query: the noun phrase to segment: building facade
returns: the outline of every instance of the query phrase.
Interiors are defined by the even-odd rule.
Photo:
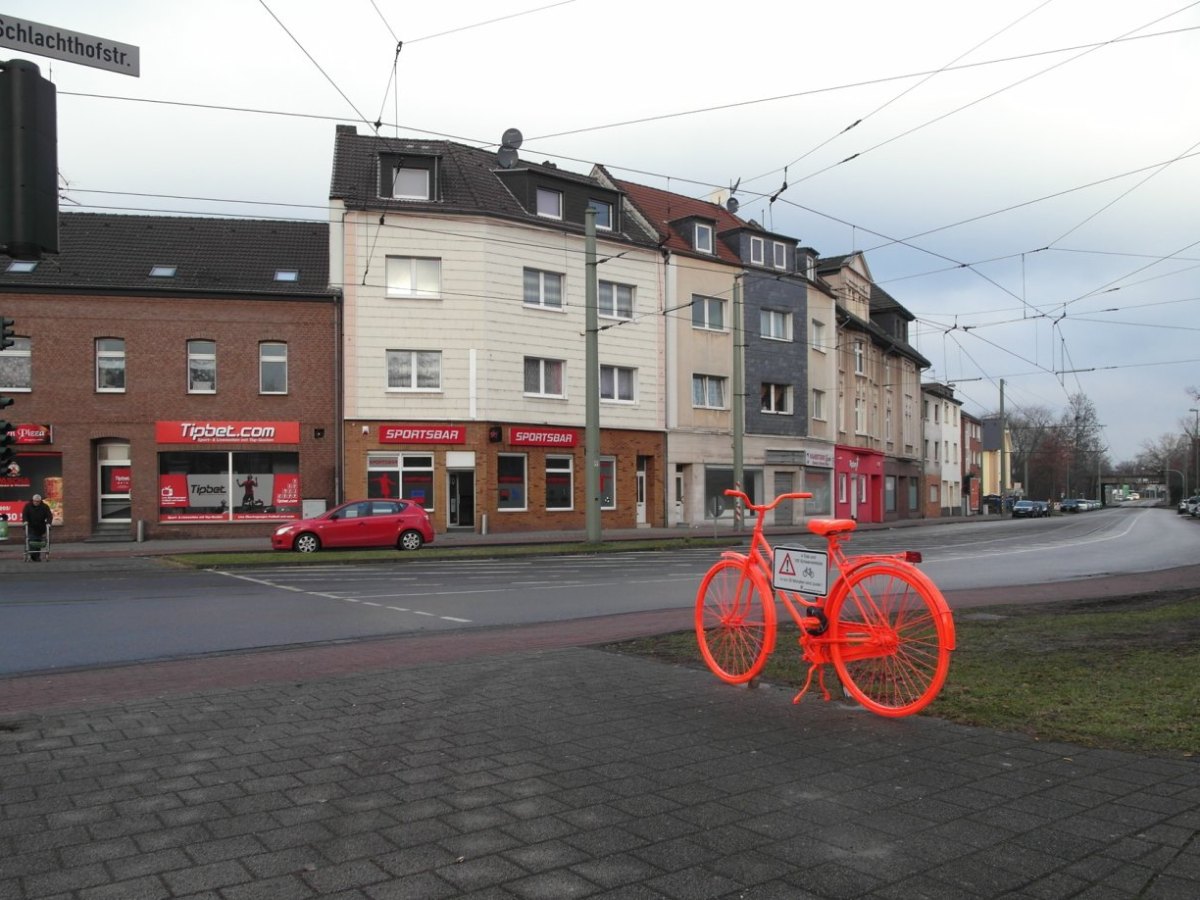
[[[923,412],[926,516],[930,518],[965,514],[962,487],[962,426],[960,412],[961,402],[954,397],[952,388],[943,384],[929,383],[922,386],[922,406]]]
[[[16,428],[18,454],[14,465],[0,475],[0,512],[18,520],[25,501],[39,492],[53,508],[60,539],[205,536],[267,532],[274,523],[337,499],[339,356],[336,343],[338,304],[327,277],[328,228],[320,223],[240,221],[200,218],[69,213],[60,216],[60,253],[37,261],[5,260],[0,269],[0,309],[15,322],[16,344],[0,354],[0,391],[16,400],[5,412]]]

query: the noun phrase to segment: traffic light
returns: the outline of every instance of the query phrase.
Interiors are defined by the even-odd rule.
[[[6,466],[15,459],[15,452],[11,447],[15,443],[14,424],[0,418],[0,466]],[[11,397],[0,397],[0,411],[14,403]]]
[[[14,327],[15,323],[13,319],[6,317],[0,317],[0,351],[7,349],[14,345]],[[10,398],[9,403],[12,403]]]

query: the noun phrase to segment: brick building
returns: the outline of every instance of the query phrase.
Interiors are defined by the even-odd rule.
[[[340,358],[336,339],[339,304],[328,278],[328,228],[325,224],[77,213],[60,216],[60,254],[29,262],[0,257],[0,312],[15,321],[16,344],[0,353],[0,392],[15,399],[5,415],[16,427],[17,463],[0,476],[0,512],[16,518],[32,493],[41,493],[54,508],[60,539],[209,536],[269,532],[272,522],[301,515],[305,497],[331,504],[338,496]]]

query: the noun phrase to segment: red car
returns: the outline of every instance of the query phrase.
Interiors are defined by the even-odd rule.
[[[374,499],[347,502],[318,516],[281,525],[272,535],[272,547],[276,550],[292,550],[309,553],[323,549],[393,547],[402,550],[416,550],[434,540],[434,531],[428,514],[422,506],[412,501],[392,499]]]

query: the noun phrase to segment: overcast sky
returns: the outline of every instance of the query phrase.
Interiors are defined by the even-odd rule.
[[[876,281],[915,315],[913,342],[934,364],[925,379],[951,382],[969,413],[996,411],[1003,377],[1007,408],[1065,410],[1068,393],[1084,392],[1095,402],[1112,460],[1132,458],[1143,442],[1195,422],[1187,386],[1200,386],[1200,5],[1179,0],[909,0],[684,4],[662,0],[455,0],[427,5],[393,0],[212,0],[202,4],[155,0],[0,0],[0,13],[139,46],[140,78],[0,49],[0,59],[29,58],[57,85],[59,169],[66,185],[62,209],[325,219],[335,124],[355,123],[363,134],[378,120],[384,135],[447,137],[483,147],[514,126],[525,134],[521,158],[585,172],[598,161],[621,177],[700,197],[739,181],[740,214],[830,255],[863,249]]]

